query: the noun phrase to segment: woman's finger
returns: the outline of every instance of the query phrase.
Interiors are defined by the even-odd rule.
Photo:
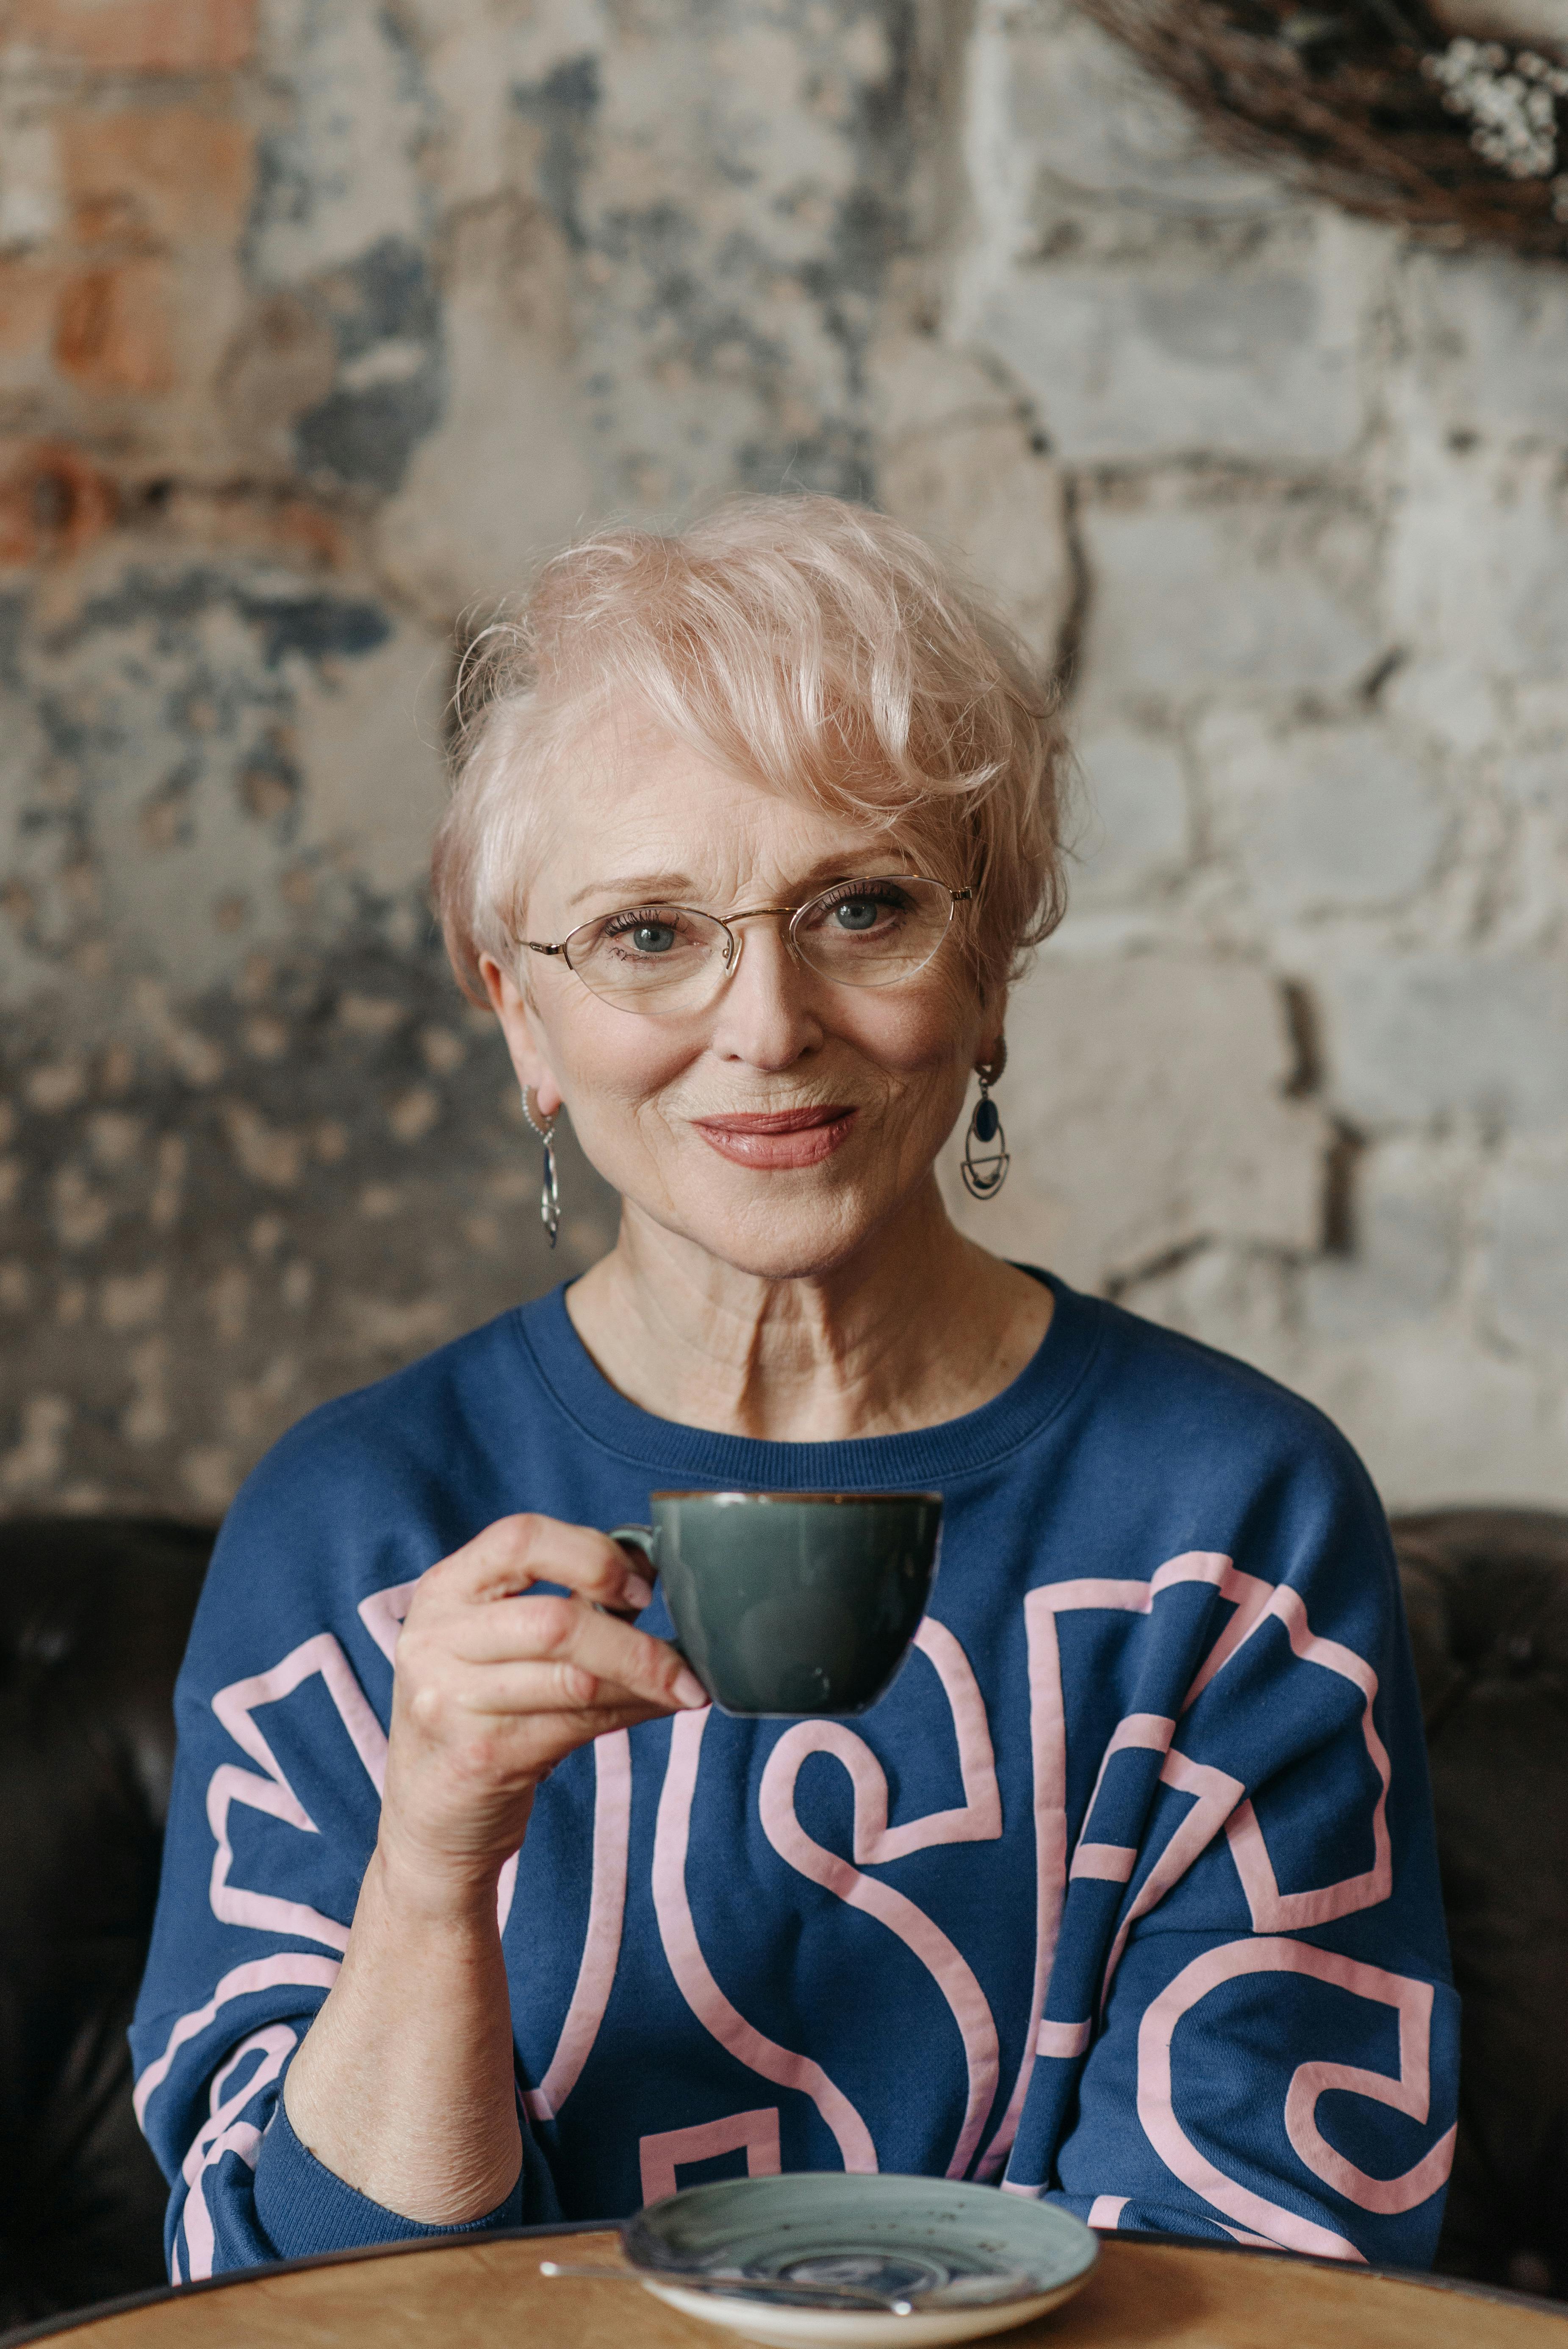
[[[603,1605],[640,1608],[648,1603],[652,1589],[638,1560],[600,1531],[533,1513],[524,1513],[498,1520],[422,1577],[418,1592],[447,1600],[484,1600],[507,1598],[542,1581],[563,1585]]]
[[[612,1669],[607,1658],[614,1654],[633,1654],[643,1640],[664,1651],[666,1644],[641,1629],[624,1609],[607,1609],[575,1594],[544,1588],[529,1593],[463,1607],[444,1617],[435,1630],[446,1651],[472,1662],[487,1662],[556,1651],[561,1639],[594,1636],[597,1623],[607,1627],[598,1639],[595,1654],[605,1661],[594,1669]]]
[[[572,1661],[513,1661],[462,1673],[442,1695],[449,1722],[453,1713],[494,1723],[511,1721],[524,1738],[553,1727],[561,1732],[563,1749],[602,1733],[606,1727],[658,1717],[672,1711],[671,1702],[644,1697]]]
[[[708,1702],[707,1692],[676,1649],[614,1616],[603,1613],[581,1599],[542,1595],[513,1602],[506,1610],[520,1626],[526,1644],[516,1651],[520,1660],[539,1659],[573,1663],[625,1692],[632,1698],[650,1702],[665,1710],[694,1709]]]
[[[614,1615],[604,1613],[580,1598],[548,1591],[464,1609],[431,1632],[406,1629],[397,1653],[404,1680],[418,1676],[423,1650],[439,1640],[445,1654],[469,1671],[494,1671],[506,1664],[542,1661],[573,1664],[665,1711],[707,1703],[707,1693],[674,1649]]]

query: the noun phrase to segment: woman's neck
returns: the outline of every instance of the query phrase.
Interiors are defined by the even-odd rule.
[[[906,1432],[962,1415],[991,1400],[1021,1372],[1045,1336],[1054,1303],[1049,1289],[963,1237],[951,1224],[934,1179],[850,1263],[811,1278],[767,1279],[738,1271],[627,1207],[615,1248],[567,1291],[567,1306],[575,1329],[603,1374],[628,1400],[658,1417],[716,1432],[776,1441],[845,1440]]]

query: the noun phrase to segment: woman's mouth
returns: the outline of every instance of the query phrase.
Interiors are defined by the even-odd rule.
[[[735,1163],[758,1169],[800,1168],[815,1164],[830,1157],[846,1139],[857,1112],[853,1105],[830,1105],[772,1112],[714,1116],[695,1121],[698,1132],[718,1154]]]

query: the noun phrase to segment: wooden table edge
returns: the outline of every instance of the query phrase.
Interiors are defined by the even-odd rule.
[[[460,2248],[464,2236],[445,2232],[400,2241],[341,2250],[299,2259],[264,2262],[180,2285],[165,2285],[79,2307],[0,2333],[0,2349],[19,2349],[122,2313],[250,2284],[261,2280],[373,2261]],[[1345,2272],[1511,2306],[1568,2323],[1568,2303],[1500,2285],[1429,2271],[1371,2266],[1291,2252],[1282,2248],[1219,2241],[1211,2237],[1142,2230],[1102,2233],[1101,2245],[1162,2246],[1212,2253],[1227,2259],[1283,2262],[1294,2267]],[[557,2239],[614,2230],[620,2222],[602,2218],[508,2229],[477,2230],[466,2240],[479,2243]]]
[[[0,2349],[20,2349],[98,2321],[169,2302],[180,2302],[272,2278],[373,2261],[459,2248],[465,2240],[476,2243],[554,2238],[614,2231],[620,2222],[612,2219],[597,2219],[506,2229],[475,2230],[469,2234],[449,2231],[391,2242],[347,2248],[296,2259],[265,2261],[181,2284],[166,2284],[80,2306],[0,2333]]]

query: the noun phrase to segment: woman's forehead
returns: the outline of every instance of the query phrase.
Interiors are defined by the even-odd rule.
[[[557,783],[555,821],[542,846],[538,878],[568,908],[624,883],[632,895],[676,895],[676,883],[700,894],[766,874],[793,882],[830,879],[849,866],[863,866],[865,858],[903,861],[889,831],[874,823],[770,789],[743,771],[724,766],[694,747],[645,732],[640,738],[601,734]]]

